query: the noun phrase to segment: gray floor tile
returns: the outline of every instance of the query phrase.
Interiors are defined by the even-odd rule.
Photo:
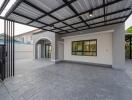
[[[19,60],[17,61],[16,62],[16,70],[15,77],[10,79],[8,79],[4,82],[7,89],[7,90],[0,84],[0,100],[12,100],[12,98],[16,100],[132,100],[132,81],[131,74],[132,70],[131,65],[130,63],[126,65],[129,70],[123,71],[115,70],[113,69],[94,66],[84,65],[72,63],[66,63],[66,62],[55,64],[49,61],[39,60],[40,61],[33,60],[35,61],[29,60]]]

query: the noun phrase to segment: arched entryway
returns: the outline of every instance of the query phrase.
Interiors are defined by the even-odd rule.
[[[38,40],[35,44],[35,59],[50,59],[52,54],[51,51],[52,45],[50,40],[46,39],[42,39]]]

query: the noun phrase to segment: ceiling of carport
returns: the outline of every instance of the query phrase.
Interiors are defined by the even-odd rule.
[[[123,23],[129,17],[132,12],[132,0],[17,0],[16,2],[6,15],[5,18],[9,20],[32,26],[43,29],[49,31],[60,33],[67,33],[80,31],[98,27],[115,24],[119,23]],[[92,12],[92,17],[88,14],[91,12]]]

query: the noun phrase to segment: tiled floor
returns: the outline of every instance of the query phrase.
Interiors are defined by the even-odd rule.
[[[125,72],[108,68],[105,68],[93,66],[84,65],[71,63],[62,63],[54,64],[49,61],[45,61],[41,60],[42,61],[21,60],[22,61],[17,61],[16,66],[16,74],[14,78],[12,78],[5,80],[3,84],[2,82],[0,85],[0,100],[132,100],[132,80],[130,72],[132,71],[131,68]],[[126,67],[132,67],[129,63]]]

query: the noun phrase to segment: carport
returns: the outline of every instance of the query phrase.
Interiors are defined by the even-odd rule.
[[[14,68],[14,58],[10,58],[14,55],[13,50],[14,46],[12,45],[14,44],[13,40],[14,34],[13,36],[14,30],[14,22],[15,22],[35,27],[48,31],[56,33],[55,38],[56,36],[55,43],[54,59],[55,61],[58,57],[58,52],[57,43],[60,38],[58,37],[68,35],[73,33],[80,32],[80,33],[85,30],[89,30],[91,31],[93,29],[102,28],[101,30],[105,29],[106,26],[106,30],[109,30],[109,27],[116,30],[115,33],[119,33],[115,34],[114,43],[113,41],[113,64],[115,68],[119,68],[118,67],[123,65],[125,61],[125,54],[123,54],[124,50],[123,48],[124,36],[123,37],[124,29],[124,23],[129,16],[131,15],[132,11],[132,4],[131,0],[96,0],[98,1],[93,0],[5,0],[2,5],[0,10],[1,18],[5,20],[5,45],[9,48],[5,48],[8,53],[7,59],[8,58],[9,58],[7,62],[5,62],[9,64],[5,64],[8,70],[5,70],[4,71],[5,74],[8,71],[9,74],[3,78],[8,77],[14,75],[12,71],[12,68]],[[8,5],[11,1],[12,1],[12,5],[10,9],[6,12],[5,10]],[[113,25],[119,25],[117,24],[121,25],[120,27],[110,26]],[[114,55],[115,54],[119,55],[119,57],[115,56]],[[119,35],[119,38],[115,38],[118,36]],[[120,50],[120,52],[117,51]],[[10,40],[12,41],[7,41]],[[11,62],[11,67],[10,65]]]

